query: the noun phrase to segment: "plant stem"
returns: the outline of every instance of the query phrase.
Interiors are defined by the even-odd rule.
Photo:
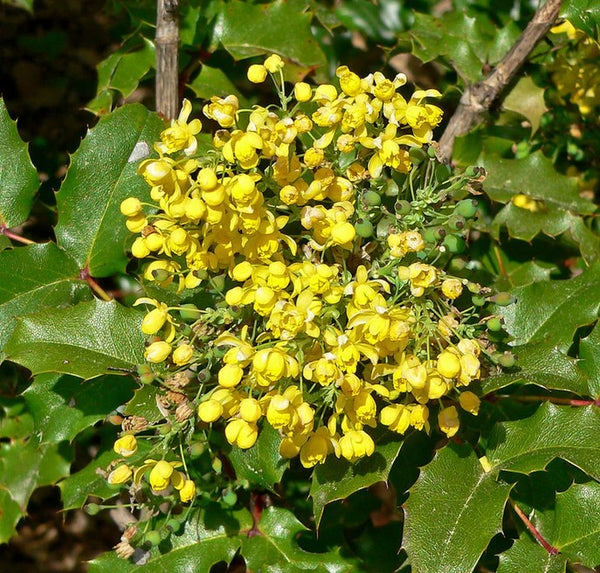
[[[179,107],[178,55],[179,41],[179,32],[177,14],[178,0],[157,0],[157,16],[155,42],[156,48],[156,111],[171,120],[176,117]]]
[[[544,549],[551,555],[557,555],[559,552],[559,550],[546,541],[544,538],[514,501],[510,500],[509,501],[515,512],[519,517],[532,534]]]
[[[438,157],[443,161],[447,162],[451,160],[455,138],[465,134],[474,126],[480,122],[482,114],[488,111],[492,104],[509,84],[523,64],[537,43],[546,35],[558,16],[561,6],[561,0],[547,0],[545,4],[539,8],[519,38],[504,57],[488,75],[484,80],[466,88],[461,98],[459,106],[451,118],[439,142]]]
[[[600,398],[593,400],[589,400],[565,398],[538,395],[522,396],[514,396],[505,395],[496,397],[501,398],[510,398],[522,402],[527,402],[548,401],[555,404],[560,404],[581,407],[593,405],[600,407]]]
[[[14,233],[5,227],[0,227],[0,233],[15,241],[20,242],[24,244],[30,245],[31,244],[35,244],[35,241],[26,238]]]
[[[102,300],[106,302],[113,300],[113,297],[108,293],[90,276],[88,267],[86,266],[80,273],[80,278],[86,281],[90,287],[98,296]]]

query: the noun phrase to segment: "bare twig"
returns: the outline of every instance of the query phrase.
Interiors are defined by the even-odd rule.
[[[527,517],[521,509],[511,500],[509,500],[515,512],[519,517],[532,534],[540,544],[550,555],[557,555],[559,552],[559,550],[546,541],[546,540]]]
[[[559,13],[561,5],[561,0],[548,0],[545,4],[538,10],[517,41],[505,56],[483,81],[467,87],[454,114],[440,140],[438,154],[441,160],[448,162],[452,155],[455,138],[466,133],[479,122],[482,114],[487,111],[504,89],[512,80],[535,46],[547,33],[554,23]]]
[[[156,51],[156,110],[168,119],[176,117],[179,107],[178,60],[179,32],[177,14],[178,0],[157,0],[157,22],[155,39]]]

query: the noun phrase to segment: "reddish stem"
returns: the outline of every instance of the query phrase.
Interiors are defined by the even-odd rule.
[[[518,401],[525,402],[548,401],[555,404],[561,404],[582,407],[593,405],[600,408],[600,398],[593,400],[574,399],[568,398],[563,398],[548,396],[538,396],[533,395],[529,396],[512,396],[510,397]]]
[[[99,298],[106,302],[113,300],[113,297],[108,293],[90,276],[89,272],[89,268],[87,266],[80,271],[80,278],[86,281],[92,290],[97,294]]]
[[[515,512],[540,544],[551,555],[557,555],[559,552],[559,550],[547,542],[519,507],[511,500],[510,501],[512,506]]]
[[[15,241],[20,242],[24,244],[30,245],[31,244],[35,244],[35,241],[28,239],[17,234],[11,231],[5,226],[0,226],[0,233]]]

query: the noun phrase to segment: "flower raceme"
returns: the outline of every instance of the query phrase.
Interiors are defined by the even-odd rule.
[[[135,303],[149,306],[140,329],[150,338],[145,353],[174,408],[164,414],[175,418],[187,434],[221,431],[232,446],[247,450],[255,444],[265,423],[281,435],[280,455],[285,458],[297,457],[306,469],[325,462],[331,454],[353,462],[376,451],[371,429],[381,425],[396,434],[435,428],[451,438],[459,429],[461,416],[479,413],[479,397],[469,389],[481,377],[490,348],[476,311],[460,312],[455,305],[480,288],[466,279],[449,275],[437,261],[442,250],[425,241],[426,223],[449,193],[427,180],[420,191],[405,187],[415,209],[410,217],[402,213],[404,199],[387,201],[385,189],[396,189],[413,169],[414,152],[430,143],[442,111],[429,101],[440,96],[436,90],[418,90],[406,98],[400,92],[407,80],[401,73],[391,80],[378,72],[362,78],[343,65],[336,71],[337,83],[314,86],[298,81],[290,91],[284,84],[284,60],[274,55],[248,69],[248,80],[258,84],[271,77],[279,93],[281,105],[242,110],[236,96],[214,97],[203,108],[204,115],[220,124],[208,153],[198,154],[199,119],[190,120],[193,105],[185,99],[180,116],[164,131],[155,147],[159,158],[143,160],[138,171],[150,187],[151,204],[131,196],[120,205],[128,228],[137,235],[130,252],[144,264],[142,275],[157,298],[162,288],[166,300],[143,297]],[[179,462],[149,459],[136,469],[124,463],[111,472],[110,483],[147,483],[152,492],[178,491],[183,503],[194,499],[195,483],[177,469]],[[136,437],[126,432],[115,444],[115,451],[126,458],[137,450]],[[198,302],[201,296],[211,299],[188,317],[186,306],[169,306],[176,296]],[[173,380],[189,374],[194,381],[187,388],[173,388]]]

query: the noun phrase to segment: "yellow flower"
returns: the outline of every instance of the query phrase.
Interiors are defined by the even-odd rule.
[[[455,435],[459,428],[459,424],[458,413],[455,406],[451,406],[441,410],[438,415],[438,423],[440,428],[446,435],[449,438]]]
[[[173,465],[167,461],[161,460],[156,463],[150,472],[149,481],[153,490],[158,491],[165,490],[169,485],[171,476],[174,471]]]
[[[125,435],[115,441],[113,448],[116,453],[124,457],[128,457],[134,455],[137,451],[138,447],[136,438],[132,435]]]
[[[144,354],[145,358],[148,362],[157,363],[163,362],[168,357],[171,352],[172,348],[170,344],[164,341],[158,341],[153,343],[147,347]]]
[[[180,366],[187,364],[192,360],[194,352],[194,348],[190,345],[186,343],[178,345],[174,351],[172,357],[173,362],[177,365]]]
[[[180,500],[184,503],[190,502],[194,499],[196,491],[196,487],[194,482],[192,480],[186,479],[183,484],[183,485],[179,490]]]
[[[276,73],[284,67],[284,63],[280,56],[276,54],[273,54],[265,59],[264,66],[268,72],[272,73]]]
[[[312,97],[312,89],[309,84],[303,82],[299,82],[294,85],[294,96],[298,102],[305,102],[309,101]]]
[[[460,358],[452,352],[444,351],[437,356],[437,370],[444,378],[454,378],[460,374],[461,368]]]
[[[226,388],[232,388],[238,385],[243,377],[244,371],[239,365],[235,364],[225,364],[220,370],[218,374],[218,384]]]
[[[459,396],[459,402],[462,409],[474,415],[478,414],[480,406],[480,400],[474,393],[469,391],[464,391]]]
[[[303,466],[307,468],[311,468],[318,464],[322,464],[325,462],[327,455],[334,452],[333,439],[327,427],[321,426],[314,432],[309,435],[308,439],[302,446],[300,450],[300,460]]]
[[[257,166],[259,160],[259,156],[258,151],[263,148],[263,140],[258,134],[250,131],[246,132],[239,130],[233,130],[231,137],[224,146],[222,150],[224,158],[230,163],[238,162],[243,169],[250,169]]]
[[[380,413],[380,420],[382,424],[389,427],[393,431],[400,434],[404,434],[410,425],[411,414],[406,406],[399,404],[393,404],[384,407]]]
[[[139,199],[135,197],[129,197],[123,201],[120,205],[120,209],[121,213],[127,217],[133,217],[137,215],[142,211],[142,207],[141,203]]]
[[[339,441],[340,454],[349,461],[353,462],[360,458],[372,455],[375,449],[375,445],[372,439],[367,433],[362,430],[350,430],[345,433]]]
[[[158,148],[164,153],[173,153],[183,150],[186,155],[191,155],[197,150],[197,140],[195,136],[201,131],[202,125],[199,119],[194,119],[188,125],[187,121],[192,110],[192,103],[188,100],[184,98],[182,108],[178,118],[171,121],[171,126],[161,133],[161,143]]]
[[[442,283],[441,287],[443,294],[447,297],[452,300],[458,298],[462,294],[463,286],[461,281],[457,279],[451,278],[446,278]]]
[[[228,423],[225,429],[226,440],[232,445],[236,445],[242,449],[248,449],[254,445],[258,436],[258,429],[256,424],[247,422],[246,420],[240,419],[234,419]]]
[[[237,112],[239,108],[239,103],[238,98],[234,95],[229,95],[225,98],[220,98],[217,96],[211,97],[211,103],[204,106],[203,113],[208,117],[218,122],[221,127],[225,128],[229,128],[233,126],[235,122]]]
[[[214,399],[210,399],[200,403],[198,407],[198,416],[202,421],[207,423],[211,423],[219,419],[223,413],[223,405],[218,401]]]
[[[126,483],[131,478],[133,473],[131,468],[125,464],[121,464],[111,471],[107,478],[108,483],[111,485],[118,485]]]
[[[259,84],[264,82],[267,76],[267,70],[264,65],[255,64],[250,66],[247,72],[247,76],[249,81],[256,84]]]

